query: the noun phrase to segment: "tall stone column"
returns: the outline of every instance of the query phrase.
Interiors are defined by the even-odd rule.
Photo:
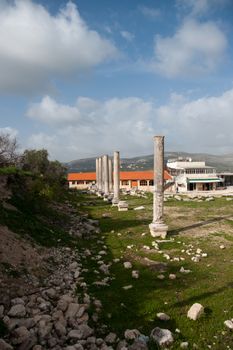
[[[109,164],[108,159],[108,155],[104,155],[103,158],[103,170],[104,186],[104,195],[107,196],[109,195],[109,172],[108,168]]]
[[[114,169],[113,174],[114,194],[114,197],[112,201],[113,206],[117,206],[119,202],[120,196],[120,155],[118,151],[115,151],[114,154],[113,165]]]
[[[109,164],[108,170],[109,168],[109,192],[111,193],[113,190],[113,171],[112,160],[113,159],[109,158],[109,162],[108,166]]]
[[[99,187],[99,160],[100,159],[96,158],[96,188],[98,191]]]
[[[164,136],[155,136],[154,139],[154,183],[153,206],[153,221],[149,226],[151,235],[154,237],[160,237],[165,238],[167,234],[168,226],[164,223],[163,218],[164,196]]]
[[[100,192],[103,190],[102,183],[102,157],[99,157],[98,161],[99,165],[99,169],[98,167],[99,173],[99,177],[98,175],[99,179],[99,186],[98,188]]]

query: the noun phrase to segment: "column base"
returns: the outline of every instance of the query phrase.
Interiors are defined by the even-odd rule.
[[[166,238],[168,227],[166,224],[162,223],[154,223],[152,222],[149,226],[150,232],[152,237],[160,237],[164,239],[165,238]]]
[[[114,206],[118,206],[119,200],[120,199],[114,198],[112,200],[112,204],[113,208]]]
[[[128,211],[128,203],[125,201],[119,201],[118,206],[118,211]]]

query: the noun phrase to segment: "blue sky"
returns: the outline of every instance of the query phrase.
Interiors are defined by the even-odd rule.
[[[120,151],[123,157],[149,154],[153,151],[152,136],[158,134],[165,135],[166,150],[173,151],[202,152],[217,154],[233,152],[233,138],[231,134],[233,127],[233,2],[229,0],[128,0],[124,1],[104,0],[43,1],[35,0],[0,0],[0,131],[16,136],[22,149],[48,149],[51,159],[66,161]]]

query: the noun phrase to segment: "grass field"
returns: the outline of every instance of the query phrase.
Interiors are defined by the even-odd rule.
[[[80,203],[79,209],[84,212],[88,212],[89,216],[100,221],[101,233],[96,239],[80,243],[78,248],[84,251],[87,247],[91,251],[91,255],[83,258],[84,267],[88,270],[83,275],[84,279],[88,284],[87,289],[88,293],[102,301],[103,309],[100,322],[122,337],[125,330],[136,328],[146,335],[156,326],[170,329],[173,333],[175,341],[171,349],[180,349],[180,342],[187,341],[190,349],[216,349],[220,350],[233,349],[233,335],[224,325],[225,320],[233,318],[233,201],[228,201],[223,197],[210,202],[184,201],[168,200],[165,204],[165,222],[169,225],[168,242],[159,242],[159,251],[153,248],[152,242],[156,240],[149,235],[148,226],[152,219],[152,197],[150,193],[147,198],[125,197],[129,204],[130,211],[126,212],[119,212],[101,199],[91,195],[83,195],[77,194],[75,201]],[[201,303],[205,308],[205,313],[199,320],[194,321],[187,319],[187,312],[194,302]],[[110,264],[110,276],[99,274],[99,267],[98,260],[102,260],[106,264]],[[131,261],[134,270],[139,270],[139,279],[132,279],[131,269],[125,269],[123,265],[124,261]],[[206,253],[208,257],[201,257],[199,262],[191,261],[197,249],[202,249],[201,254]],[[155,315],[159,312],[165,312],[171,317],[170,321],[159,321]],[[95,286],[93,282],[100,281],[109,276],[109,286]],[[191,271],[188,275],[180,272],[181,266]],[[143,204],[144,210],[136,211],[132,209]],[[103,249],[108,253],[100,258],[99,253]],[[168,279],[171,273],[177,275],[175,280]],[[162,280],[158,278],[161,273],[166,277]],[[122,287],[132,285],[130,289],[126,290]],[[220,249],[220,245],[224,245],[226,249]],[[151,349],[156,349],[156,345],[151,345]],[[121,259],[117,263],[113,259]],[[164,256],[169,255],[169,260]],[[76,292],[81,294],[80,289]]]

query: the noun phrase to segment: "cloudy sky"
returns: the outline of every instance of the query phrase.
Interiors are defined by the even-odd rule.
[[[233,153],[233,0],[95,0],[0,0],[0,131],[16,136],[22,149],[48,149],[51,159],[66,161],[95,156],[119,150],[124,157],[151,154],[153,149],[152,135],[165,135],[166,150],[173,151],[202,152],[216,154]]]

